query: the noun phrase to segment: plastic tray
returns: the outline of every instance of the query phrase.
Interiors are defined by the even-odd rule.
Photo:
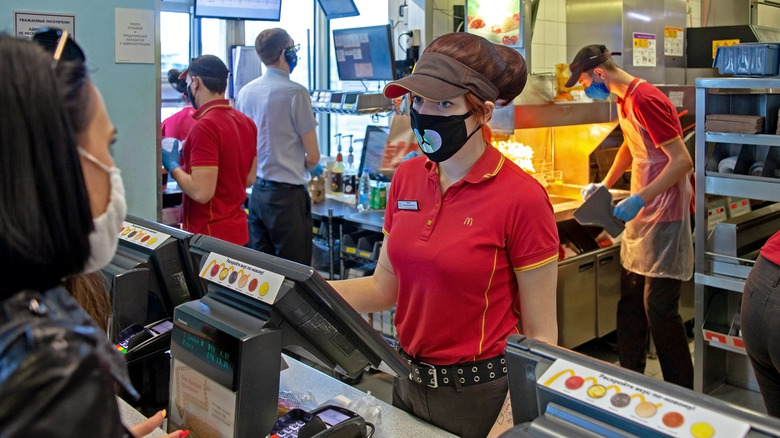
[[[713,66],[717,68],[721,74],[731,74],[739,76],[777,76],[779,71],[778,52],[780,49],[780,44],[774,43],[745,43],[732,46],[722,46],[717,48]]]

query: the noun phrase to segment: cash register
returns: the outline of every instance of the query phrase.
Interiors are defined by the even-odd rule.
[[[553,345],[518,335],[508,337],[506,353],[507,368],[514,427],[502,434],[500,438],[535,437],[612,437],[619,438],[640,437],[747,438],[780,437],[780,420],[762,414],[667,382],[662,381]]]
[[[346,376],[355,377],[370,366],[400,376],[408,376],[408,364],[367,321],[346,303],[313,268],[198,234],[190,242],[190,249],[197,263],[199,276],[206,282],[206,295],[200,299],[181,304],[174,310],[171,343],[172,362],[170,380],[169,430],[186,429],[200,436],[251,437],[268,435],[277,421],[278,394],[284,351],[315,361]]]

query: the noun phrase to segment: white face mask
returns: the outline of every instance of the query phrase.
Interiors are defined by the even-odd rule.
[[[93,219],[94,229],[89,236],[91,252],[84,268],[84,273],[96,272],[110,263],[117,249],[120,229],[125,218],[127,207],[125,197],[125,191],[119,168],[113,167],[108,167],[99,161],[91,154],[78,146],[78,153],[108,173],[111,187],[110,198],[106,211],[98,217]]]

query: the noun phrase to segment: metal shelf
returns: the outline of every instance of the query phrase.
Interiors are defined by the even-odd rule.
[[[744,288],[745,280],[717,275],[700,273],[694,273],[694,279],[695,283],[727,290],[742,293]]]
[[[741,134],[735,133],[713,132],[709,131],[704,133],[706,142],[725,143],[744,144],[753,145],[780,146],[780,135],[770,134]]]
[[[777,202],[780,202],[780,179],[774,179],[729,174],[729,176],[705,176],[705,188],[706,194],[737,197],[752,199],[758,199]],[[697,190],[701,190],[700,186]]]
[[[746,354],[745,350],[740,348],[728,345],[723,344],[718,342],[714,342],[710,341],[709,343],[708,341],[709,346],[720,349],[728,351],[733,353],[740,354],[744,356],[746,356]]]
[[[780,93],[780,80],[776,78],[750,78],[728,77],[726,78],[699,78],[695,80],[695,84],[696,88],[700,88],[730,90],[764,90],[760,94]]]
[[[708,152],[717,144],[752,145],[756,147],[780,146],[780,135],[766,134],[745,134],[705,131],[705,119],[707,114],[754,114],[764,116],[767,124],[765,132],[774,132],[776,123],[780,90],[780,78],[700,78],[695,80],[696,90],[696,145],[695,150],[696,190],[695,271],[695,318],[697,325],[694,353],[695,375],[694,383],[695,389],[706,393],[712,391],[724,382],[733,383],[740,393],[755,393],[757,387],[753,373],[744,350],[728,343],[713,342],[705,338],[705,330],[714,331],[714,326],[704,327],[709,322],[715,325],[721,323],[731,324],[739,307],[745,282],[743,278],[712,274],[712,261],[706,258],[707,244],[707,197],[715,195],[780,202],[780,179],[729,174],[720,174],[712,169],[707,171]]]

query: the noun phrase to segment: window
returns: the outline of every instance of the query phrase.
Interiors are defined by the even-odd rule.
[[[300,44],[298,55],[299,59],[296,67],[290,75],[291,80],[296,82],[311,90],[312,86],[309,81],[309,69],[313,54],[313,25],[314,21],[313,14],[313,3],[283,1],[280,22],[256,21],[245,21],[245,45],[253,46],[257,35],[263,30],[273,28],[281,28],[286,30],[296,44]]]
[[[343,81],[339,80],[332,40],[332,30],[386,24],[388,20],[388,7],[377,7],[376,0],[354,0],[361,15],[354,17],[349,17],[329,20],[331,31],[328,37],[330,41],[330,90],[355,91],[370,93],[381,93],[386,83],[385,81]],[[330,155],[336,156],[338,143],[337,134],[344,136],[352,135],[355,160],[355,165],[358,166],[362,150],[362,142],[368,125],[388,126],[388,120],[386,115],[371,116],[367,115],[344,115],[332,114],[330,118],[331,128],[330,139],[320,139],[320,143],[330,144]],[[342,144],[342,154],[346,157],[349,145],[348,139],[343,139]],[[394,54],[395,58],[398,59],[398,55]],[[358,175],[361,169],[357,169]]]
[[[161,113],[161,121],[178,111],[185,104],[182,96],[169,85],[167,72],[171,69],[183,70],[187,68],[190,60],[190,14],[185,12],[178,12],[160,11],[161,76],[161,100],[162,104]]]

